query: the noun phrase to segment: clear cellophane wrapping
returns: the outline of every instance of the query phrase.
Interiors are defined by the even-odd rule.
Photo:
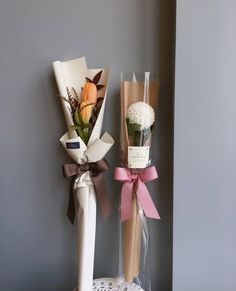
[[[141,171],[146,167],[150,166],[152,162],[152,133],[156,123],[157,115],[157,105],[159,86],[155,73],[144,72],[146,73],[123,73],[121,77],[121,133],[120,148],[121,166],[129,169],[133,173],[137,173]],[[147,220],[135,193],[135,183],[133,187],[132,204],[132,218],[120,223],[119,277],[121,278],[126,282],[136,284],[146,291],[151,291],[150,274],[150,259],[149,234]],[[129,110],[129,106],[133,104],[137,104],[137,111],[139,107],[146,104],[136,102],[143,102],[151,106],[155,113],[155,119],[152,125],[148,129],[148,133],[139,132],[133,135],[129,134],[127,123],[127,115]],[[130,146],[141,147],[150,147],[148,162],[144,166],[144,168],[137,168],[131,167],[128,156],[128,151]],[[149,111],[140,109],[145,114],[149,114]]]

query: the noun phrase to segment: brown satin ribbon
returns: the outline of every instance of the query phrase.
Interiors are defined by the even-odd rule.
[[[111,207],[106,188],[105,181],[102,175],[102,172],[109,170],[109,166],[105,159],[93,163],[77,164],[76,163],[72,164],[66,164],[62,166],[63,173],[64,177],[72,177],[70,188],[70,193],[68,206],[67,215],[71,223],[73,224],[75,219],[75,212],[74,189],[74,183],[76,179],[89,170],[91,174],[90,176],[95,188],[97,198],[103,217],[108,217],[111,212]]]

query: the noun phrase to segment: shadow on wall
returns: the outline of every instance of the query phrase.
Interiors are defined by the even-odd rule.
[[[158,1],[150,8],[153,21],[151,22],[153,43],[152,49],[155,53],[155,69],[158,73],[160,78],[160,90],[158,112],[157,128],[155,133],[157,140],[156,163],[159,175],[159,178],[154,190],[152,188],[152,195],[160,212],[161,217],[161,221],[151,221],[151,238],[152,258],[156,258],[151,261],[152,271],[152,284],[153,290],[169,291],[172,290],[172,235],[173,203],[173,114],[174,92],[175,35],[176,1],[171,0],[169,1]],[[157,34],[154,27],[159,27]]]

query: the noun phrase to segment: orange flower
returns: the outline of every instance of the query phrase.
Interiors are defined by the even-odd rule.
[[[88,124],[92,114],[92,112],[97,100],[97,88],[95,84],[93,83],[86,83],[84,87],[81,95],[80,110],[80,114],[82,119],[84,123]]]
[[[87,101],[82,101],[80,104],[80,114],[81,118],[85,124],[88,124],[92,114],[92,111],[94,107],[94,105],[92,105]]]
[[[97,98],[97,88],[95,84],[91,82],[87,83],[86,83],[83,89],[82,94],[82,101],[89,101],[87,102],[92,103],[96,104]]]

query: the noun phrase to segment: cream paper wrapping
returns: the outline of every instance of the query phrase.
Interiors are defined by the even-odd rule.
[[[78,237],[77,249],[78,259],[78,291],[88,291],[92,290],[94,259],[96,224],[96,215],[97,207],[95,190],[88,171],[75,181],[74,187],[76,190],[75,200],[76,204],[76,214]],[[74,125],[67,102],[61,98],[64,113],[68,129],[68,132],[63,135],[60,140],[67,153],[76,163],[81,164],[88,162],[95,162],[102,159],[113,145],[114,141],[110,135],[106,133],[100,138],[106,99],[109,70],[104,69],[99,83],[106,85],[99,93],[104,99],[98,116],[87,146],[84,143],[71,126]],[[53,63],[54,71],[60,95],[68,99],[66,88],[74,87],[80,93],[86,81],[85,76],[91,79],[101,70],[97,69],[88,70],[87,67],[85,57],[64,62],[58,61]],[[78,142],[80,143],[80,149],[67,149],[66,142]]]

